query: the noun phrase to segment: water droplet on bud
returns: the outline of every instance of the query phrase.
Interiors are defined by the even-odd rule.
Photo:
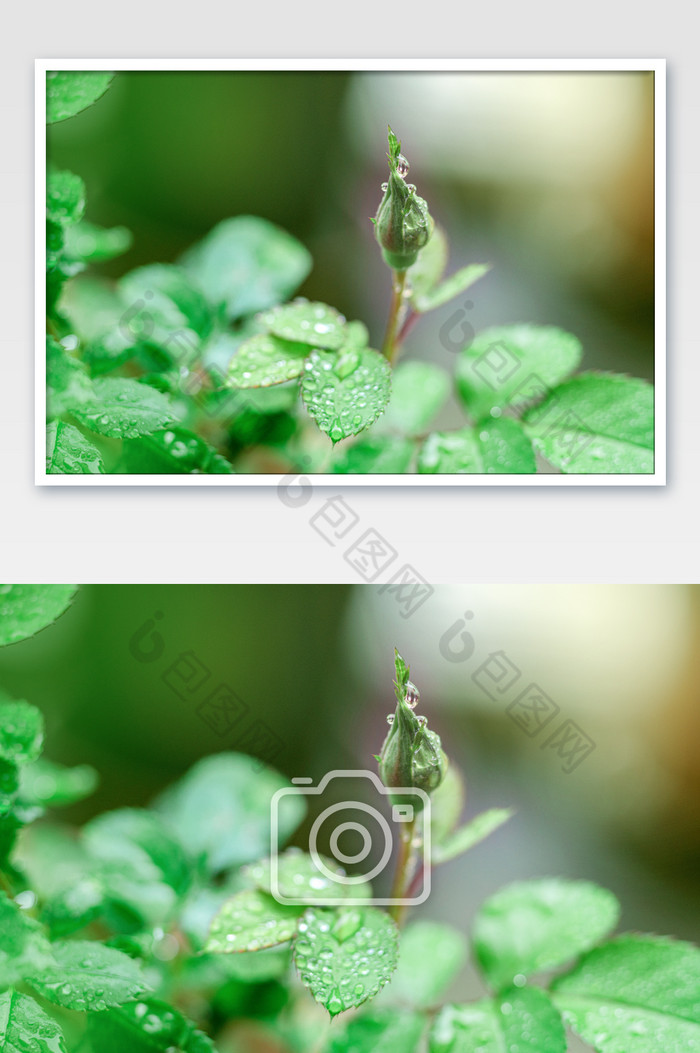
[[[381,185],[381,190],[384,192],[386,192],[388,188],[388,182],[383,182]]]
[[[389,714],[388,716],[387,714],[387,724],[391,726],[394,722],[395,718],[393,714]]]
[[[398,175],[404,178],[408,174],[409,168],[409,164],[406,158],[401,154],[399,154],[396,162],[397,166],[396,170]]]
[[[420,693],[417,687],[409,680],[406,684],[406,690],[405,701],[409,708],[414,709],[420,700]]]
[[[407,187],[410,193],[415,193],[417,187],[413,184],[407,184]]]

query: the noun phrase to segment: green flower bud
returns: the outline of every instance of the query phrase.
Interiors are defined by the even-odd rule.
[[[389,149],[388,158],[390,173],[388,182],[384,184],[385,192],[374,220],[376,237],[388,266],[397,271],[404,271],[415,263],[419,252],[427,243],[434,229],[434,222],[429,213],[426,201],[415,193],[415,187],[405,182],[409,167],[408,162],[400,151],[400,142],[389,127],[388,134]]]
[[[389,718],[391,725],[378,758],[380,777],[386,787],[418,788],[429,794],[440,785],[447,768],[447,758],[441,747],[440,736],[428,729],[426,717],[417,717],[413,711],[420,697],[417,689],[409,679],[409,670],[397,650],[395,656],[397,680],[395,685],[397,701],[395,714]],[[406,795],[391,795],[393,803],[412,803],[415,807],[417,799]]]

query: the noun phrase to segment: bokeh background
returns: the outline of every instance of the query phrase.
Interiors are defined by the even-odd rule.
[[[623,903],[622,927],[700,940],[700,586],[545,585],[541,586],[439,586],[408,619],[396,593],[371,586],[92,585],[81,587],[71,608],[51,629],[0,652],[0,686],[41,706],[47,721],[46,756],[65,763],[92,763],[103,778],[97,794],[63,813],[68,820],[81,822],[105,808],[143,804],[203,755],[241,746],[240,732],[218,735],[196,712],[202,693],[180,699],[169,684],[168,671],[185,655],[209,671],[208,687],[225,681],[247,705],[249,718],[262,720],[274,735],[275,765],[289,777],[305,775],[317,781],[332,768],[372,768],[393,706],[393,646],[402,650],[422,695],[419,709],[441,735],[447,752],[467,775],[467,815],[495,805],[513,805],[517,814],[506,826],[467,855],[438,869],[423,915],[454,922],[466,931],[483,898],[512,880],[552,874],[595,881],[612,889]],[[515,692],[491,701],[478,686],[480,667],[497,651],[521,672],[518,689],[534,682],[560,707],[558,722],[570,718],[595,742],[595,750],[568,775],[554,749],[542,747],[546,736],[528,737],[505,711]],[[455,997],[475,997],[481,988],[470,970],[457,983]],[[268,744],[259,741],[252,751],[265,756]]]
[[[459,309],[462,325],[474,329],[522,321],[558,325],[577,334],[584,344],[584,367],[611,370],[654,379],[653,312],[653,73],[643,72],[159,72],[120,72],[104,97],[81,115],[49,128],[48,159],[83,176],[88,186],[87,218],[104,225],[126,225],[136,235],[131,252],[103,268],[114,277],[141,264],[172,261],[222,219],[239,214],[262,215],[287,229],[311,249],[316,266],[301,291],[368,323],[374,346],[381,338],[389,299],[389,276],[373,238],[369,217],[376,212],[386,171],[386,125],[392,124],[412,165],[409,176],[452,241],[451,269],[472,262],[492,262],[493,270],[462,297],[419,322],[406,345],[406,357],[430,359],[452,369],[454,354],[440,344],[439,329]]]

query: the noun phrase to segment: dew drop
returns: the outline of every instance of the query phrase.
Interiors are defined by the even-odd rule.
[[[387,718],[387,724],[391,726],[394,722],[395,718],[393,714],[388,714],[386,720]]]
[[[396,163],[397,167],[396,168],[397,174],[403,178],[407,175],[410,167],[408,162],[406,158],[401,154],[399,154]]]
[[[381,185],[381,190],[384,192],[386,192],[388,188],[388,182],[383,182]]]
[[[420,693],[416,685],[409,680],[406,685],[406,690],[405,699],[406,703],[410,709],[414,709],[420,700]]]

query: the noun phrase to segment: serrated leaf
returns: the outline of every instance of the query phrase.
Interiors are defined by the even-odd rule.
[[[321,904],[341,898],[366,898],[372,893],[365,882],[343,882],[344,872],[333,860],[323,856],[314,857],[295,848],[291,848],[272,859],[260,860],[243,868],[243,876],[263,891],[273,894],[276,899],[303,904]],[[328,873],[337,875],[337,880],[332,880]]]
[[[113,72],[93,71],[65,71],[48,71],[46,75],[46,89],[47,123],[54,123],[73,116],[89,106],[104,94],[114,76]]]
[[[177,426],[124,441],[120,471],[129,474],[233,474],[233,467],[215,449],[190,430]]]
[[[228,320],[233,320],[270,307],[288,298],[309,274],[312,264],[311,256],[298,241],[285,231],[264,219],[251,216],[240,216],[222,221],[203,240],[188,251],[180,261],[182,266],[198,283],[212,305],[223,305]]]
[[[32,918],[21,912],[17,905],[0,891],[0,987],[14,984],[39,971],[49,967],[52,961],[50,946],[39,923]]]
[[[124,953],[93,941],[56,941],[51,947],[56,964],[46,967],[40,974],[26,978],[31,987],[50,1002],[68,1009],[84,1011],[99,1011],[125,1003],[144,993],[147,989],[138,963]]]
[[[83,765],[68,767],[41,758],[22,767],[19,796],[24,805],[57,806],[72,804],[92,794],[97,787],[99,780],[97,771],[89,765]]]
[[[332,1037],[326,1053],[416,1053],[426,1022],[425,1018],[422,1014],[395,1010],[378,1010],[353,1018],[341,1033]]]
[[[327,350],[339,350],[346,341],[345,325],[347,320],[335,309],[326,304],[299,299],[291,303],[276,307],[260,316],[258,322],[274,335],[288,341],[294,341]]]
[[[67,226],[78,222],[82,217],[85,206],[85,184],[79,176],[71,172],[49,169],[47,176],[46,203],[46,214],[48,219],[63,226]]]
[[[82,363],[71,357],[65,349],[50,337],[46,338],[46,348],[47,416],[56,417],[71,411],[73,407],[89,401],[92,396],[92,384]]]
[[[571,882],[558,879],[543,879],[511,884],[485,901],[475,919],[472,936],[477,960],[489,984],[497,990],[509,985],[517,975],[525,976],[561,965],[592,947],[614,928],[619,916],[619,905],[612,893],[589,882]]]
[[[415,445],[411,440],[391,437],[378,437],[362,440],[346,448],[338,459],[332,463],[332,471],[336,474],[403,474],[407,472],[413,456]]]
[[[47,425],[46,474],[104,474],[104,466],[100,452],[78,429],[61,421],[53,421]]]
[[[640,379],[614,374],[584,373],[553,389],[544,402],[530,410],[524,417],[525,427],[537,450],[565,474],[611,474],[652,473],[654,469],[654,390],[652,385]]]
[[[66,230],[65,243],[65,254],[68,259],[88,263],[97,263],[110,260],[123,254],[129,250],[133,241],[132,233],[124,227],[103,228],[87,221],[83,220]]]
[[[13,700],[6,696],[0,694],[0,758],[15,764],[21,765],[35,760],[41,752],[44,735],[44,725],[42,713],[33,705],[23,700]],[[17,619],[13,630],[12,624],[5,624],[5,617],[11,622],[13,614],[11,609],[6,616],[4,605],[0,607],[3,618],[0,628],[2,635],[2,643],[11,643],[31,635],[44,625],[40,625],[35,629],[31,629],[26,620]],[[11,586],[12,590],[41,588],[36,586]],[[22,613],[28,613],[28,606],[22,606]]]
[[[296,932],[298,920],[304,908],[279,904],[272,896],[257,889],[249,889],[238,893],[226,901],[213,919],[204,951],[213,953],[251,952],[274,946],[292,939]]]
[[[67,1053],[62,1031],[59,1025],[45,1013],[33,998],[11,989],[0,994],[0,1048],[5,1053]]]
[[[487,837],[513,816],[513,810],[505,808],[495,808],[483,812],[468,823],[456,829],[431,847],[431,862],[435,865],[446,862],[455,858],[469,850]]]
[[[182,845],[171,833],[159,815],[146,809],[124,808],[101,814],[83,826],[82,838],[92,857],[103,860],[120,861],[129,860],[140,869],[146,869],[149,863],[154,865],[165,883],[169,885],[181,896],[190,885],[189,864]]]
[[[445,1006],[435,1019],[430,1036],[430,1053],[468,1053],[474,1049],[482,1053],[501,1053],[505,1050],[515,1050],[519,1053],[566,1053],[566,1037],[561,1018],[544,991],[534,988],[511,988],[500,999],[461,1006],[453,1005]]]
[[[252,388],[267,387],[285,382],[301,375],[304,369],[304,362],[310,351],[309,345],[288,340],[269,334],[257,334],[240,344],[228,366],[227,385],[236,388]]]
[[[332,1017],[348,1009],[356,1007],[373,997],[390,979],[398,961],[398,931],[390,916],[374,907],[332,909],[308,908],[298,926],[298,935],[294,947],[294,962],[302,981],[311,991],[315,999],[326,1008]]]
[[[386,994],[392,999],[406,1002],[418,1008],[428,1008],[436,1004],[462,969],[467,959],[468,949],[466,936],[451,926],[432,921],[415,921],[407,926],[401,933],[398,965]]]
[[[582,350],[579,340],[574,336],[554,326],[517,325],[491,328],[477,334],[471,343],[457,356],[456,379],[458,393],[472,416],[478,420],[488,418],[492,410],[511,405],[524,405],[544,393],[573,372],[580,362]]]
[[[471,264],[460,269],[439,284],[422,294],[417,293],[412,297],[411,302],[413,309],[420,313],[425,313],[441,306],[468,289],[491,269],[492,264]]]
[[[78,585],[28,584],[0,585],[0,645],[10,644],[34,635],[53,622],[67,609],[77,590]]]
[[[131,438],[158,430],[175,421],[170,401],[165,396],[151,387],[132,379],[112,378],[98,378],[93,383],[93,402],[74,408],[73,414],[82,424],[99,434],[119,438]]]
[[[173,1007],[157,999],[147,998],[99,1013],[91,1014],[88,1019],[88,1036],[94,1050],[100,1053],[151,1053],[164,1053],[174,1050],[180,1053],[215,1053],[215,1048],[211,1040]]]
[[[599,1053],[647,1053],[658,1050],[667,1053],[682,1053],[700,1049],[700,950],[690,944],[654,936],[626,934],[586,954],[572,972],[555,980],[553,987],[555,1004],[563,1011],[566,1022]]]
[[[310,415],[314,418],[320,429],[328,435],[334,443],[360,432],[374,423],[388,403],[391,387],[391,371],[386,359],[376,351],[366,348],[358,352],[358,364],[350,374],[341,378],[335,372],[336,356],[327,352],[313,352],[307,360],[301,383],[302,398]]]
[[[452,432],[433,432],[426,439],[418,454],[418,472],[422,474],[532,474],[536,471],[535,455],[530,441],[518,422],[506,419],[482,423],[475,428],[466,428]]]
[[[413,361],[399,364],[393,371],[391,399],[384,413],[375,427],[375,431],[394,431],[404,435],[416,435],[422,433],[443,407],[450,393],[450,381],[447,372],[428,362]]]
[[[270,809],[273,795],[289,783],[272,768],[262,766],[252,757],[235,753],[221,753],[201,760],[177,783],[156,800],[155,806],[192,855],[201,856],[208,872],[213,873],[256,860],[270,850]],[[306,808],[303,798],[293,794],[284,797],[279,803],[279,833],[281,841],[286,840],[303,818]]]

